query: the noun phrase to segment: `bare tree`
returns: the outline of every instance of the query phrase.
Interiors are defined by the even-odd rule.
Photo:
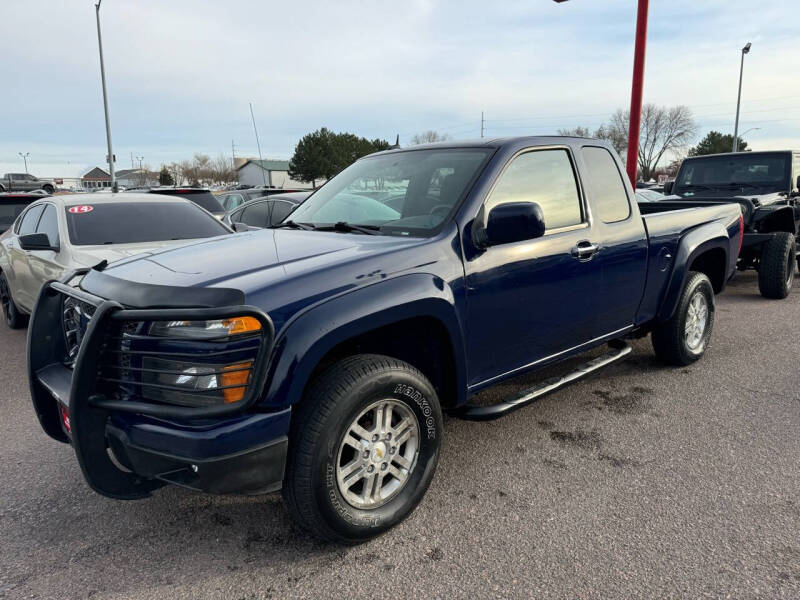
[[[627,146],[627,126],[623,132],[619,129],[617,121],[617,114],[614,114],[609,124],[602,125],[592,133],[590,129],[586,127],[580,126],[570,129],[559,129],[558,134],[564,136],[594,138],[609,141],[621,156],[624,152]]]
[[[696,134],[697,126],[690,109],[683,105],[672,107],[663,107],[648,103],[643,106],[642,113],[638,154],[638,166],[641,179],[646,181],[652,178],[658,165],[668,153],[679,153],[688,146]],[[619,109],[612,117],[607,127],[608,138],[623,157],[627,151],[628,128],[630,112]]]
[[[441,134],[433,130],[429,130],[415,135],[411,138],[411,144],[414,145],[446,141],[452,138],[447,134]]]
[[[210,169],[212,176],[211,178],[214,183],[228,183],[236,180],[236,175],[231,166],[231,162],[225,155],[220,155],[211,162]]]
[[[572,129],[558,129],[558,135],[562,136],[575,137],[591,138],[597,136],[593,136],[589,128],[578,126]]]

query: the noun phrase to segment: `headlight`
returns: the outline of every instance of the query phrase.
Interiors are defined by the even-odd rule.
[[[264,339],[264,331],[260,320],[250,315],[223,319],[129,322],[121,328],[118,345],[107,354],[115,359],[103,369],[106,380],[117,385],[115,390],[128,398],[192,407],[206,407],[236,403],[245,399],[255,378],[255,370]]]
[[[171,337],[208,340],[247,333],[261,332],[261,323],[253,317],[245,316],[226,319],[205,321],[159,321],[151,324],[149,330],[150,335],[161,337]]]
[[[250,381],[252,373],[253,361],[230,364],[200,364],[193,362],[182,362],[155,357],[144,357],[142,364],[143,397],[167,403],[191,406],[209,406],[222,403],[235,403],[243,399]]]

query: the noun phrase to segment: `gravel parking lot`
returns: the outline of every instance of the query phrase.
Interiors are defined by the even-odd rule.
[[[85,485],[71,449],[48,438],[39,428],[30,404],[24,370],[25,333],[0,327],[0,404],[3,428],[0,444],[0,598],[107,598],[466,597],[800,597],[800,393],[798,387],[800,292],[796,289],[786,301],[767,301],[758,295],[754,272],[739,274],[719,301],[711,350],[700,364],[677,370],[658,365],[646,340],[636,342],[634,354],[604,372],[494,423],[470,423],[449,418],[438,475],[420,507],[406,522],[375,541],[348,549],[311,540],[292,524],[278,497],[215,497],[167,487],[144,501],[122,502],[99,497]],[[498,397],[532,379],[522,378],[489,394]]]

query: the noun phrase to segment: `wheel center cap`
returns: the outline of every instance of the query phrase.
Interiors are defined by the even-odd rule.
[[[370,456],[371,461],[375,463],[379,463],[384,460],[387,454],[387,448],[384,442],[378,442],[373,445],[372,450]]]

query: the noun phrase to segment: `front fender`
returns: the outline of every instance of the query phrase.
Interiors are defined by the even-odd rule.
[[[730,232],[721,222],[716,221],[701,226],[688,232],[679,242],[674,262],[674,267],[662,302],[656,318],[658,322],[667,321],[673,316],[677,308],[681,293],[688,275],[690,266],[697,257],[709,250],[720,249],[725,253],[725,281],[735,267],[736,256],[732,256],[731,247],[732,241]]]
[[[277,335],[269,369],[267,390],[260,404],[271,409],[283,409],[299,401],[311,374],[324,356],[338,344],[380,327],[416,317],[436,318],[446,329],[452,348],[456,378],[457,404],[464,402],[466,391],[466,362],[463,331],[456,308],[456,298],[450,286],[440,278],[430,274],[411,274],[383,281],[337,296],[318,305],[313,305],[288,321]]]
[[[796,218],[794,206],[784,205],[769,205],[757,209],[753,215],[752,226],[755,230],[761,233],[767,233],[783,231],[796,234]]]

